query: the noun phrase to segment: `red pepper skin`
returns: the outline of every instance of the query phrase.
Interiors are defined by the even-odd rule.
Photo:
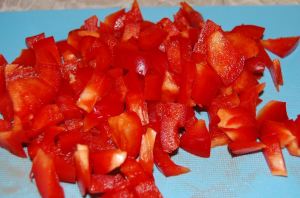
[[[55,170],[57,174],[60,181],[64,182],[75,183],[76,181],[76,172],[74,164],[70,163],[67,162],[63,157],[59,156],[54,156],[54,160]]]
[[[284,37],[273,39],[261,40],[261,45],[262,43],[263,47],[280,57],[283,58],[284,58],[293,52],[296,48],[299,42],[300,36],[295,36],[297,37]]]
[[[205,122],[204,120],[199,120],[198,122],[191,127],[184,133],[182,135],[180,138],[180,148],[181,148],[188,152],[197,156],[205,158],[209,158],[210,157],[211,145],[211,138],[209,133],[206,127]]]
[[[46,155],[41,149],[38,152],[36,157],[34,158],[32,166],[31,175],[33,174],[34,176],[37,187],[42,197],[53,198],[51,197],[63,198],[64,196],[63,188],[60,186],[57,174],[56,174],[53,160],[50,156]]]

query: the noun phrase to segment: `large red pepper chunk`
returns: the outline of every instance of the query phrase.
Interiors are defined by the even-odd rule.
[[[208,62],[221,78],[224,85],[228,85],[237,79],[243,70],[244,66],[245,58],[226,38],[220,31],[217,31],[213,33],[208,37],[207,48],[207,60]]]
[[[252,25],[245,25],[243,24],[239,26],[235,26],[231,32],[243,34],[243,35],[256,41],[259,41],[262,37],[265,30],[265,28],[263,27]]]
[[[113,140],[120,149],[127,152],[128,157],[135,157],[139,154],[141,143],[143,131],[143,129],[140,118],[138,116],[135,112],[130,112],[126,113],[122,113],[121,115],[114,117],[109,118],[108,120],[111,131],[112,138]]]

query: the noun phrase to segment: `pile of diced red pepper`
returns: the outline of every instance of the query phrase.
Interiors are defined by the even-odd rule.
[[[66,40],[56,42],[53,37],[45,37],[44,33],[26,38],[27,49],[23,49],[19,57],[9,64],[0,54],[0,111],[3,117],[0,121],[0,146],[19,157],[28,157],[22,146],[27,146],[29,156],[33,161],[31,174],[42,197],[65,197],[59,182],[77,183],[82,194],[106,193],[101,197],[163,197],[155,184],[153,173],[154,164],[167,177],[191,172],[189,168],[176,165],[169,155],[180,148],[194,155],[206,158],[210,157],[211,148],[228,144],[233,154],[238,155],[262,151],[273,175],[288,176],[281,149],[286,147],[291,155],[300,156],[300,116],[295,120],[289,120],[284,101],[270,101],[256,114],[256,106],[262,101],[259,97],[266,84],[258,82],[267,66],[277,91],[283,83],[279,59],[271,60],[264,48],[283,58],[290,54],[295,48],[300,38],[295,37],[261,40],[265,29],[254,25],[240,25],[229,31],[225,31],[211,20],[204,21],[201,15],[186,3],[182,1],[180,10],[174,15],[174,22],[165,17],[156,23],[143,20],[137,1],[134,1],[132,8],[127,12],[123,9],[109,15],[98,25],[98,16],[93,16],[84,21],[84,25],[78,29],[70,31]],[[196,118],[195,111],[208,111],[209,123]]]

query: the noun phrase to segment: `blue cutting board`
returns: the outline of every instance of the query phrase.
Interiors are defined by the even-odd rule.
[[[212,149],[211,155],[209,159],[198,158],[181,150],[172,158],[177,164],[191,168],[191,173],[175,177],[165,178],[155,167],[154,174],[157,185],[165,198],[201,197],[205,198],[222,197],[238,198],[263,197],[300,197],[300,158],[290,156],[287,151],[283,150],[289,176],[285,177],[272,176],[261,152],[237,157],[233,157],[228,153],[228,148],[225,146]],[[81,26],[87,18],[95,14],[102,22],[105,16],[119,9],[109,9],[61,10],[55,11],[0,12],[0,52],[10,62],[14,60],[25,46],[25,38],[34,35],[45,32],[46,36],[54,36],[56,41],[66,39],[68,32]],[[213,6],[193,7],[200,12],[205,19],[211,19],[225,30],[231,30],[235,25],[250,24],[266,27],[264,38],[272,38],[294,36],[300,36],[300,6]],[[296,51],[285,59],[280,59],[282,67],[284,86],[280,87],[280,93],[276,92],[268,70],[260,81],[267,84],[262,96],[263,102],[258,109],[271,100],[287,101],[287,109],[290,119],[295,119],[300,112],[300,82],[300,51],[299,46]],[[34,182],[29,179],[29,175],[31,168],[31,160],[18,158],[10,154],[0,147],[0,197],[27,197],[34,198],[40,196]],[[179,7],[161,7],[157,8],[141,8],[144,19],[156,22],[165,17],[171,18],[178,11]],[[66,197],[81,197],[77,185],[62,183]],[[202,113],[197,117],[208,121],[207,115]],[[279,58],[270,53],[272,59]]]

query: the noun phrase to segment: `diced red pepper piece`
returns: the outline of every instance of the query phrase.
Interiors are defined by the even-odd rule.
[[[83,130],[86,131],[87,131],[96,126],[100,123],[99,122],[106,120],[110,117],[118,116],[119,115],[124,112],[124,105],[122,102],[118,101],[105,101],[101,100],[97,102],[94,107],[93,110],[84,117]]]
[[[166,44],[166,52],[167,56],[170,66],[176,73],[181,74],[182,68],[182,57],[180,47],[180,42],[177,40],[171,40],[170,42]]]
[[[31,49],[22,49],[20,56],[15,59],[11,64],[18,64],[20,66],[35,66],[36,62],[36,57],[35,52]]]
[[[12,131],[3,131],[5,132],[0,132],[0,146],[4,148],[10,152],[11,153],[19,157],[26,158],[27,156],[23,148],[22,143],[22,142],[17,135],[17,133],[15,133]]]
[[[245,57],[232,45],[220,31],[216,31],[209,36],[207,42],[207,60],[208,62],[214,69],[221,78],[224,85],[227,85],[231,83],[238,78],[238,77],[241,73],[244,67],[244,65]]]
[[[133,90],[138,91],[142,91],[144,90],[144,86],[145,82],[144,81],[144,77],[140,75],[133,71],[129,71],[125,76],[126,82],[127,82],[130,89]]]
[[[196,73],[194,77],[194,81],[192,89],[192,94],[191,92],[192,97],[198,105],[202,106],[203,105],[209,106],[210,105],[217,94],[219,90],[222,83],[221,79],[218,75],[214,70],[204,63],[201,63],[196,65]]]
[[[136,157],[138,154],[140,150],[141,140],[142,140],[143,128],[140,119],[135,112],[129,112],[127,113],[123,113],[118,116],[109,118],[108,120],[111,131],[112,137],[113,140],[120,149],[124,151],[127,151],[127,156],[130,157]]]
[[[68,50],[71,56],[72,54],[75,59],[76,60],[81,57],[80,52],[72,46],[73,45],[68,44],[67,40],[63,40],[56,42],[57,47],[60,54],[62,57]],[[65,58],[63,57],[65,62],[66,62]]]
[[[49,37],[39,40],[33,44],[33,50],[34,50],[36,54],[37,62],[42,63],[44,62],[40,62],[42,59],[43,55],[46,53],[50,52],[50,53],[54,58],[58,64],[62,64],[61,57],[57,48],[55,41],[53,37]],[[39,58],[40,56],[41,58]]]
[[[100,174],[104,175],[121,166],[126,159],[127,155],[126,151],[116,150],[118,149],[114,150],[107,150],[99,151],[93,154],[92,157],[93,168],[94,174]]]
[[[155,25],[157,26],[159,25],[163,25],[163,30],[169,33],[168,34],[168,35],[166,39],[167,41],[171,38],[169,37],[175,36],[180,34],[179,30],[177,28],[172,21],[168,18],[163,18]]]
[[[146,100],[159,100],[161,99],[161,95],[162,79],[161,75],[155,74],[147,74],[145,77],[145,81],[144,96]]]
[[[115,176],[111,175],[101,175],[93,174],[91,177],[91,186],[89,190],[89,192],[93,194],[96,193],[100,193],[109,192],[113,190],[114,188],[115,180]]]
[[[140,33],[138,37],[139,38],[138,41],[139,49],[143,51],[148,51],[159,47],[164,40],[168,35],[168,32],[164,31],[164,30],[159,28],[155,26],[151,26],[153,27],[148,28]]]
[[[14,108],[14,112],[19,116],[25,121],[24,119],[31,119],[29,118],[38,111],[41,107],[42,106],[51,102],[54,98],[54,94],[53,90],[38,79],[36,78],[29,78],[25,79],[17,79],[12,82],[9,83],[7,87],[8,91],[9,94],[12,100]],[[43,90],[42,92],[40,91]]]
[[[0,95],[0,110],[2,117],[3,115],[4,120],[6,120],[10,122],[14,119],[14,112],[13,108],[14,109],[12,101],[9,94],[7,92]]]
[[[143,92],[137,91],[129,91],[126,96],[126,109],[128,112],[131,111],[135,112],[139,117],[143,126],[144,126],[150,123],[149,122],[148,112],[146,100],[144,98]]]
[[[77,181],[78,186],[80,190],[81,195],[83,196],[85,195],[87,190],[90,189],[91,181],[91,168],[89,158],[89,150],[88,146],[78,144],[77,146],[77,150],[74,155],[75,164]]]
[[[299,42],[300,36],[295,36],[297,37],[284,37],[273,39],[261,40],[261,44],[268,50],[282,58],[286,57],[287,56],[293,52],[296,48]]]
[[[77,131],[72,131],[65,134],[59,136],[60,144],[61,151],[64,153],[75,152],[77,149],[77,144],[84,144],[85,142],[83,137],[79,131],[80,130],[75,130]]]
[[[251,88],[259,84],[256,77],[253,74],[253,73],[246,68],[245,67],[237,79],[231,84],[232,86],[232,90],[237,92],[238,93],[243,92],[241,91],[246,91]]]
[[[53,65],[47,64],[41,64],[37,63],[35,66],[35,71],[38,76],[39,79],[47,85],[57,92],[58,92],[59,88],[60,88],[62,79],[60,67],[56,64],[51,64]]]
[[[173,14],[174,19],[174,23],[176,27],[177,27],[179,31],[183,31],[189,28],[190,26],[188,19],[185,17],[184,12],[182,8],[180,8],[178,12],[174,15]]]
[[[163,151],[160,141],[160,138],[158,134],[155,141],[155,143],[153,153],[154,157],[154,161],[157,167],[166,177],[175,176],[182,174],[184,174],[190,172],[190,169],[176,164],[172,161],[168,153]]]
[[[163,81],[161,89],[161,102],[174,102],[176,101],[178,96],[180,92],[179,86],[178,85],[174,79],[168,71],[166,71],[163,77]]]
[[[28,49],[33,49],[33,44],[40,40],[44,39],[45,38],[45,34],[43,33],[33,36],[29,37],[26,38],[26,45]]]
[[[262,37],[265,30],[265,28],[263,27],[252,25],[245,25],[243,24],[239,26],[235,26],[231,32],[241,33],[242,34],[247,37],[257,41],[259,41]]]
[[[236,129],[242,127],[256,127],[257,125],[257,123],[255,117],[250,114],[247,110],[240,108],[236,107],[238,108],[234,108],[220,109],[217,113],[220,119],[220,121],[218,124],[219,127],[226,128],[232,128]]]
[[[98,70],[99,71],[105,72],[108,71],[111,64],[111,59],[112,55],[108,45],[103,41],[99,39],[96,39],[93,43],[92,45],[85,49],[85,57],[90,66]]]
[[[78,107],[82,108],[83,109],[87,112],[91,112],[94,106],[98,99],[103,97],[109,92],[113,85],[114,79],[111,77],[103,73],[99,72],[95,70],[91,78],[81,94],[79,98],[76,103]]]
[[[196,66],[194,62],[190,61],[188,62],[184,62],[183,68],[182,69],[182,73],[180,83],[180,92],[178,98],[178,103],[186,104],[190,106],[194,106],[196,105],[194,101],[191,97],[192,97],[193,89],[196,86],[194,85],[193,87],[195,75],[196,70]]]
[[[222,131],[225,132],[228,137],[233,141],[240,141],[251,142],[256,141],[259,136],[259,132],[257,128],[253,127],[242,127],[240,128],[235,129],[231,128],[222,128]]]
[[[52,126],[58,123],[64,119],[63,113],[60,111],[59,107],[55,104],[51,104],[43,107],[41,109],[35,116],[32,122],[32,124],[30,132],[28,133],[28,137],[33,138],[40,134],[41,132],[47,128],[47,127]]]
[[[261,57],[257,56],[255,57],[253,57],[249,59],[245,60],[245,68],[246,68],[254,74],[263,74],[263,73],[265,69],[266,64],[265,63],[265,59]]]
[[[263,136],[274,134],[276,134],[279,140],[281,148],[285,148],[285,146],[292,142],[296,137],[292,135],[292,134],[285,124],[280,122],[277,122],[269,120],[265,120],[261,126],[260,131],[260,135]]]
[[[151,56],[149,53],[145,52],[138,51],[134,50],[122,49],[115,48],[114,55],[115,55],[114,62],[115,67],[123,68],[129,70],[134,71],[139,74],[143,76],[145,76],[148,71],[149,67],[150,69],[151,60]]]
[[[204,22],[204,20],[201,14],[193,9],[192,7],[185,2],[180,2],[180,4],[182,8],[182,10],[187,19],[188,20],[191,27],[199,27],[199,23],[202,22]]]
[[[112,30],[114,30],[120,28],[122,27],[118,27],[123,25],[125,24],[120,24],[118,23],[118,19],[122,18],[125,14],[125,8],[122,9],[109,15],[105,17],[104,22],[104,24],[108,25]]]
[[[212,21],[208,19],[205,23],[204,27],[202,29],[197,42],[194,47],[193,51],[193,55],[196,54],[199,56],[197,59],[196,63],[199,63],[203,61],[206,61],[208,43],[208,39],[211,34],[216,31],[218,31],[223,32],[222,27],[216,24]]]
[[[72,183],[75,183],[76,181],[76,172],[74,164],[68,163],[63,157],[59,156],[55,156],[54,159],[55,170],[58,176],[60,181]]]
[[[137,40],[139,36],[140,30],[140,23],[134,22],[128,22],[130,23],[126,23],[122,38],[122,41],[127,41],[131,39],[132,38]]]
[[[205,122],[204,120],[199,120],[198,122],[188,129],[182,135],[180,138],[180,148],[190,153],[200,157],[208,158],[210,157],[211,145],[211,138],[209,133],[206,127]]]
[[[300,151],[299,144],[300,130],[298,126],[294,120],[289,120],[285,122],[285,124],[288,129],[292,134],[292,135],[296,137],[294,140],[287,145],[286,146],[287,149],[290,155],[296,156],[300,157]]]
[[[10,123],[12,122],[6,120],[0,119],[0,132],[10,131],[12,129],[13,125],[13,123]]]
[[[49,156],[47,155],[40,149],[37,154],[33,161],[31,173],[31,178],[34,176],[37,187],[42,197],[52,197],[63,198],[64,194],[63,189],[59,183],[58,177],[55,171],[55,167],[53,159]]]
[[[219,123],[220,120],[217,114],[219,110],[219,109],[226,108],[231,108],[238,107],[240,104],[240,100],[237,94],[238,93],[233,93],[233,94],[225,96],[216,97],[212,102],[208,109],[208,114],[210,122],[211,125],[215,125]]]
[[[254,152],[259,151],[266,147],[263,143],[254,141],[235,141],[228,143],[228,146],[234,154],[239,155],[241,155],[250,153]]]
[[[281,66],[279,59],[274,59],[272,64],[269,70],[271,75],[272,79],[277,91],[279,92],[279,85],[283,86],[283,79],[282,75]]]
[[[102,197],[103,198],[120,198],[118,197],[127,198],[134,198],[134,195],[126,188],[120,188],[122,189],[114,190],[115,191],[105,193]]]
[[[130,10],[125,14],[127,24],[129,22],[142,22],[143,20],[142,14],[139,7],[138,2],[139,1],[135,0],[134,1]]]
[[[242,34],[238,33],[226,33],[225,36],[245,57],[245,59],[248,59],[257,55],[259,51],[259,49],[255,41],[254,40],[247,37]]]
[[[92,16],[84,21],[85,25],[85,29],[89,31],[96,31],[94,32],[98,31],[98,17],[95,15]]]
[[[263,84],[259,84],[249,89],[248,90],[241,93],[240,94],[239,96],[240,100],[240,107],[241,107],[248,110],[253,116],[256,116],[256,107],[258,102],[259,96],[259,95],[263,90],[265,87],[265,83],[261,83]]]
[[[279,122],[283,122],[283,123],[289,119],[287,114],[286,103],[286,102],[271,100],[265,106],[260,109],[256,117],[257,121],[257,126],[260,127],[263,123],[266,120],[270,120]]]
[[[133,192],[135,197],[137,198],[154,197],[159,198],[163,198],[163,197],[158,188],[153,180],[149,180],[142,182],[135,187]]]
[[[63,113],[65,121],[66,120],[68,120],[76,118],[82,118],[83,115],[80,109],[76,104],[75,100],[73,99],[71,95],[62,95],[57,97],[56,96],[55,102],[58,106],[62,113]]]
[[[160,139],[163,151],[170,153],[178,148],[179,148],[180,139],[180,135],[178,129],[177,121],[172,119],[171,117],[163,117],[161,123]]]
[[[270,170],[273,176],[274,175],[282,176],[286,176],[288,175],[286,167],[285,162],[280,145],[277,135],[273,134],[274,135],[269,135],[260,137],[260,141],[267,146],[263,149],[263,153]]]
[[[154,163],[153,152],[155,140],[157,132],[151,128],[147,128],[147,130],[145,134],[143,134],[142,139],[139,157],[139,163],[143,169],[151,179],[153,176],[153,169]]]
[[[125,176],[128,181],[129,181],[131,186],[134,187],[140,184],[140,183],[148,180],[151,179],[142,168],[140,164],[133,158],[127,158],[125,162],[121,165],[121,171]]]

